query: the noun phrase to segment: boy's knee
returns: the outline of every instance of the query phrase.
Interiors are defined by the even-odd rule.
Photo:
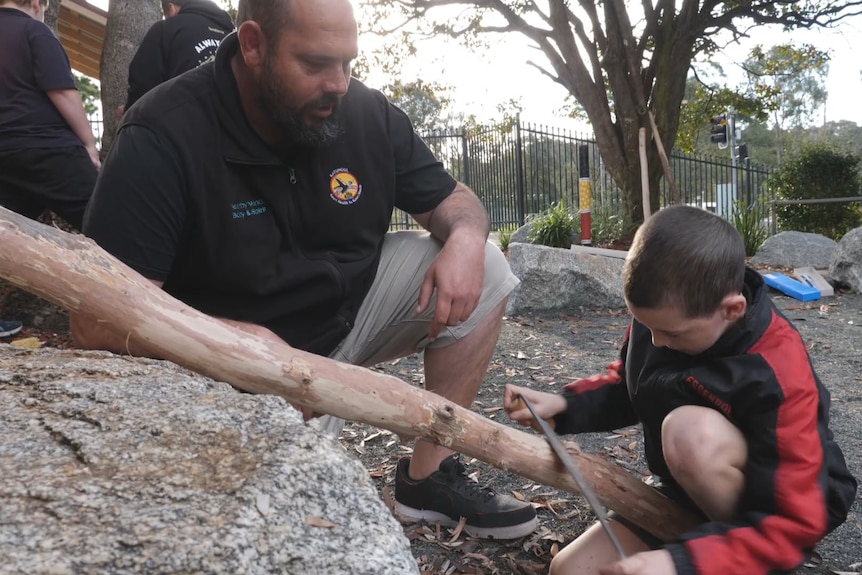
[[[747,457],[747,446],[741,431],[719,412],[710,408],[698,406],[682,406],[668,414],[662,424],[662,444],[665,460],[671,472],[677,480],[699,473],[709,473],[713,470],[727,466],[742,468]]]

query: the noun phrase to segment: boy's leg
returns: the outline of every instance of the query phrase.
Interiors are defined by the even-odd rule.
[[[743,492],[745,479],[744,470],[748,458],[747,444],[741,431],[715,409],[697,406],[683,406],[672,411],[665,419],[662,426],[662,443],[665,459],[673,477],[695,504],[712,520],[729,521],[734,515]]]
[[[616,549],[602,527],[600,523],[595,523],[582,534],[560,551],[553,559],[550,565],[549,575],[599,575],[599,569],[620,560]],[[627,556],[650,550],[651,546],[621,522],[610,519],[610,525],[625,551]]]
[[[433,343],[428,340],[428,332],[434,313],[435,302],[419,317],[415,311],[424,274],[439,252],[441,244],[426,233],[414,232],[397,232],[386,235],[379,269],[369,293],[361,307],[353,330],[330,357],[340,361],[367,366],[425,350],[425,388],[466,407],[472,403],[482,382],[497,340],[508,295],[518,283],[500,250],[489,242],[486,247],[485,286],[477,308],[468,320],[458,325],[444,328]],[[406,500],[406,493],[426,490],[428,482],[422,481],[433,474],[432,481],[462,481],[460,463],[448,459],[452,451],[418,439],[410,462],[400,462],[395,501]],[[471,525],[468,517],[468,531],[503,538],[520,537],[533,531],[536,521],[532,507],[513,499],[470,488],[462,492],[487,507],[475,513],[489,519],[489,525]],[[432,501],[427,509],[414,499],[408,505],[415,514],[414,518],[434,516]],[[445,459],[446,478],[441,476]],[[460,501],[460,505],[470,505],[468,501]],[[441,498],[451,502],[449,495]]]

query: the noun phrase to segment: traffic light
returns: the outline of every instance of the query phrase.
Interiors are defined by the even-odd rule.
[[[726,114],[723,114],[710,118],[711,128],[710,133],[711,131],[710,141],[713,143],[719,144],[719,147],[726,147],[728,140],[728,134],[729,128]]]
[[[744,143],[737,146],[737,157],[741,162],[749,158],[749,156],[747,144]]]

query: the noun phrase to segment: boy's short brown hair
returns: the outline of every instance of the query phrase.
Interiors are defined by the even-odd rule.
[[[700,317],[714,313],[725,296],[743,291],[746,255],[743,241],[737,230],[726,220],[702,209],[688,206],[672,206],[660,210],[638,229],[624,266],[624,294],[628,302],[635,307],[654,309],[671,305],[678,305],[688,317]]]

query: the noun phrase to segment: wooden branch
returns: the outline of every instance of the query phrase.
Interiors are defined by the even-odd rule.
[[[189,369],[250,392],[279,395],[294,404],[390,430],[402,436],[423,438],[541,483],[578,494],[576,486],[542,437],[505,426],[392,376],[338,362],[252,335],[204,314],[175,299],[86,238],[51,228],[0,207],[0,276],[22,288],[70,310],[97,318],[117,334],[129,335],[163,357]],[[665,541],[670,541],[699,522],[694,516],[629,473],[601,457],[572,452],[603,504]]]
[[[642,201],[644,216],[644,222],[648,221],[651,216],[650,193],[649,182],[648,159],[646,140],[646,128],[640,126],[639,131],[639,149],[642,196]]]

